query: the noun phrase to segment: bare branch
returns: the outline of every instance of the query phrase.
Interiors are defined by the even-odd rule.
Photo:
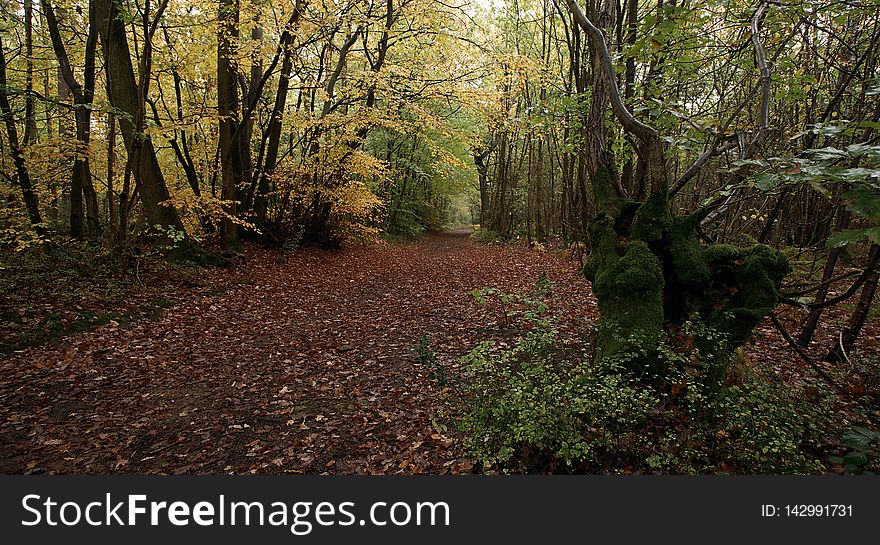
[[[843,392],[842,388],[832,379],[828,373],[824,371],[818,363],[797,344],[775,315],[771,314],[770,318],[776,328],[791,347],[819,376],[838,391]]]
[[[575,0],[565,0],[567,7],[577,23],[589,36],[593,49],[593,54],[598,55],[608,88],[608,93],[614,114],[620,122],[625,131],[635,136],[641,143],[637,150],[647,166],[647,177],[650,182],[652,194],[668,194],[668,183],[662,143],[656,129],[636,119],[627,108],[620,93],[610,55],[603,32],[593,24],[579,7]]]
[[[609,88],[610,98],[614,112],[623,125],[625,130],[633,134],[645,144],[652,140],[658,140],[658,135],[655,129],[634,118],[627,108],[623,101],[616,81],[616,77],[604,35],[587,17],[574,0],[565,0],[567,7],[580,27],[590,36],[594,43],[602,65]]]
[[[721,146],[708,149],[701,154],[697,159],[681,176],[673,185],[670,190],[670,197],[676,195],[692,178],[698,174],[711,158],[718,156],[737,147],[737,142],[727,142]]]

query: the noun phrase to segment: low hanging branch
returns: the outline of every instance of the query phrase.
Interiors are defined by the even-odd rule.
[[[869,255],[867,264],[859,276],[848,289],[839,295],[821,302],[807,303],[801,303],[788,297],[780,300],[781,302],[802,308],[819,309],[829,307],[848,299],[856,293],[870,276],[874,273],[880,259],[880,252],[872,251]]]
[[[670,198],[678,193],[693,177],[697,175],[708,162],[714,157],[721,155],[726,152],[738,148],[737,142],[727,142],[719,147],[713,147],[703,152],[695,161],[681,176],[673,185],[670,191]]]

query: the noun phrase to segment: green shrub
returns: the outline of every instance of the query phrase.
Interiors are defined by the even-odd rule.
[[[849,450],[842,456],[829,457],[830,461],[843,465],[846,472],[853,474],[865,474],[876,475],[880,470],[880,430],[873,430],[860,426],[854,426],[842,435],[842,443]]]
[[[389,222],[385,227],[386,234],[405,240],[420,238],[425,233],[427,221],[423,210],[415,203],[407,203],[406,205],[397,207],[389,213]]]
[[[437,382],[440,387],[445,387],[449,380],[447,369],[442,363],[437,361],[436,352],[430,346],[427,336],[423,335],[420,339],[419,344],[411,347],[416,354],[417,362],[428,369],[430,377]]]
[[[551,328],[543,327],[527,333],[512,349],[495,351],[490,343],[482,344],[465,356],[463,362],[470,379],[468,389],[471,405],[461,424],[468,435],[471,452],[486,464],[519,471],[533,470],[542,460],[571,471],[585,461],[596,457],[614,444],[619,447],[626,432],[641,425],[657,402],[650,389],[640,388],[620,374],[596,373],[592,367],[563,358],[556,332]]]
[[[781,387],[756,371],[737,369],[738,380],[726,380],[731,353],[723,336],[702,324],[691,322],[673,335],[667,335],[656,351],[662,374],[637,377],[626,371],[628,363],[620,358],[597,365],[584,359],[581,352],[564,348],[551,320],[540,320],[511,347],[482,343],[463,357],[467,409],[459,424],[471,453],[490,471],[615,473],[622,472],[679,473],[809,473],[825,471],[818,459],[818,448],[833,413],[824,404],[831,394],[811,385],[811,398]]]
[[[541,299],[549,294],[552,289],[552,282],[543,274],[536,284],[536,289],[527,294],[511,294],[495,288],[487,287],[476,289],[470,292],[471,297],[482,305],[490,305],[496,308],[499,314],[500,322],[505,326],[511,325],[515,320],[522,324],[545,326],[549,324],[545,315],[549,308]]]
[[[766,381],[755,381],[733,386],[723,388],[718,396],[707,404],[704,422],[696,422],[702,429],[702,436],[711,441],[707,445],[716,458],[740,470],[750,473],[773,474],[822,472],[824,468],[810,448],[819,442],[821,416],[812,403],[804,403],[795,396]]]
[[[517,237],[506,236],[500,232],[483,228],[478,228],[469,236],[473,239],[481,243],[507,243],[515,241]]]

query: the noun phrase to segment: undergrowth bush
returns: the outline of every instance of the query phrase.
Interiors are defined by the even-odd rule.
[[[854,426],[842,435],[842,442],[847,451],[841,456],[830,457],[830,461],[842,465],[847,473],[856,474],[877,475],[880,471],[880,430],[874,430],[859,426]]]
[[[688,323],[681,331],[667,334],[656,353],[661,361],[656,375],[638,377],[627,371],[627,361],[595,363],[562,343],[552,320],[540,320],[510,347],[483,342],[463,357],[467,409],[459,424],[472,455],[481,461],[485,470],[520,473],[546,472],[555,473],[811,473],[824,471],[817,445],[834,425],[828,405],[832,396],[819,385],[809,384],[810,396],[783,387],[749,365],[741,355],[731,354],[721,334],[700,323]],[[731,357],[735,362],[728,373]]]
[[[195,287],[204,285],[203,272],[185,260],[172,260],[167,257],[183,239],[169,231],[167,241],[156,246],[130,247],[124,252],[115,251],[97,242],[58,237],[51,243],[14,252],[0,250],[0,355],[28,346],[35,346],[56,340],[68,334],[86,331],[113,321],[123,325],[143,316],[150,316],[173,304],[174,295],[170,288],[177,286]]]

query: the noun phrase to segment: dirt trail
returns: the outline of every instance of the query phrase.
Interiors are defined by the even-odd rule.
[[[476,244],[461,233],[431,236],[414,244],[350,246],[340,252],[299,251],[288,255],[263,252],[249,262],[250,273],[219,272],[239,275],[237,286],[221,295],[181,303],[156,318],[125,329],[112,326],[66,338],[63,343],[18,352],[0,364],[0,473],[442,473],[467,471],[470,466],[454,430],[444,428],[450,393],[437,386],[411,349],[424,334],[451,375],[457,371],[457,358],[480,340],[505,336],[497,310],[480,306],[467,293],[477,287],[494,286],[507,291],[529,291],[543,273],[555,281],[550,303],[568,331],[577,332],[593,319],[596,308],[587,284],[574,263],[553,254],[512,247]]]

